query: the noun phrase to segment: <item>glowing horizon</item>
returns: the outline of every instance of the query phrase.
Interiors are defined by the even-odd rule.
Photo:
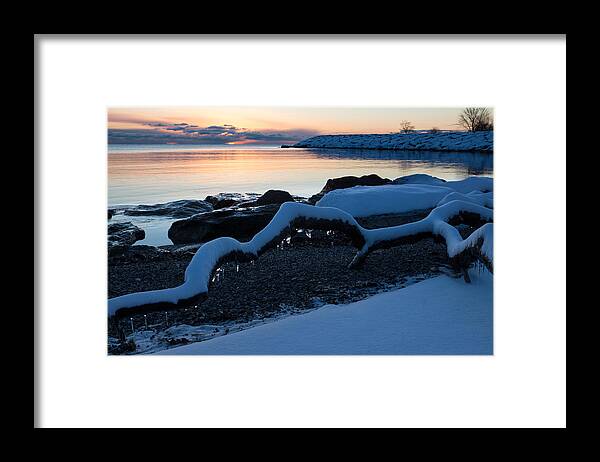
[[[399,131],[401,122],[409,120],[417,131],[435,128],[443,130],[458,130],[457,120],[462,108],[419,108],[317,107],[239,107],[222,106],[214,107],[108,108],[108,127],[109,143],[147,144],[281,144],[294,143],[306,138],[320,134],[387,133]]]

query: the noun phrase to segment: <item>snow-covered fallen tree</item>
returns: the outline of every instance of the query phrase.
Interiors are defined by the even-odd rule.
[[[268,225],[248,242],[243,242],[227,237],[218,238],[206,243],[199,248],[185,271],[184,283],[174,288],[134,293],[108,299],[108,316],[121,316],[138,312],[172,309],[188,304],[198,303],[206,297],[213,274],[223,263],[230,261],[252,261],[290,236],[295,229],[315,229],[339,231],[347,235],[358,252],[349,267],[355,267],[363,263],[368,254],[377,249],[399,245],[429,237],[433,237],[446,243],[450,260],[456,267],[462,269],[467,280],[466,268],[476,261],[480,261],[492,272],[492,224],[485,224],[464,240],[453,224],[466,223],[478,225],[492,221],[492,210],[472,202],[454,200],[436,208],[425,218],[419,221],[393,227],[374,229],[365,229],[348,213],[337,208],[316,206],[290,202],[284,203]]]

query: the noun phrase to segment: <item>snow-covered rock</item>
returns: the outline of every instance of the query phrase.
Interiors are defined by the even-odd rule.
[[[305,148],[349,148],[372,149],[415,150],[438,151],[456,151],[493,152],[493,131],[470,132],[448,131],[434,133],[428,132],[417,131],[409,133],[379,134],[322,135],[312,137],[297,143],[292,147]]]
[[[464,195],[463,193],[453,192],[444,197],[436,206],[440,206],[452,201],[456,200],[460,200],[469,202],[481,205],[486,207],[493,208],[493,192],[472,191]]]
[[[229,193],[224,192],[213,195],[206,196],[205,201],[210,203],[215,210],[228,207],[234,206],[240,204],[244,202],[248,202],[256,199],[260,195],[253,193]]]
[[[326,194],[316,203],[316,207],[334,207],[344,211],[355,217],[396,213],[402,213],[415,210],[432,208],[447,195],[453,191],[448,188],[428,185],[411,184],[407,185],[389,185],[373,187],[365,186],[360,186],[332,191]]]
[[[405,184],[417,184],[438,186],[442,186],[464,194],[474,191],[488,192],[493,190],[493,178],[481,176],[479,177],[474,176],[468,177],[462,180],[451,181],[447,181],[443,179],[426,174],[414,174],[397,178],[391,182],[394,184],[400,185]]]
[[[324,194],[333,190],[349,188],[356,186],[378,186],[391,183],[391,180],[386,178],[382,178],[375,174],[371,174],[369,175],[364,175],[360,177],[352,176],[347,176],[328,179],[325,185],[320,192],[312,196],[308,200],[308,202],[313,204],[322,198]]]
[[[454,199],[462,199],[467,193],[478,192],[487,192],[493,190],[493,179],[488,177],[471,177],[457,181],[443,181],[428,175],[414,175],[405,182],[380,186],[359,186],[350,188],[334,190],[325,194],[315,205],[319,207],[334,207],[347,212],[355,217],[383,214],[402,213],[414,210],[433,208],[449,201],[441,202],[445,197],[452,193],[460,193]],[[468,202],[484,205],[482,199],[478,200],[470,197]]]
[[[420,184],[439,185],[443,186],[446,182],[446,180],[426,174],[413,174],[400,177],[392,181],[393,184]]]

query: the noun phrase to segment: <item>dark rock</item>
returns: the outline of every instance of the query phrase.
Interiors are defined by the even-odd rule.
[[[352,176],[348,176],[331,179],[329,179],[321,192],[327,192],[338,189],[343,189],[358,186],[375,186],[388,184],[392,181],[386,178],[382,178],[375,174],[365,175],[360,177]]]
[[[260,206],[271,204],[280,204],[286,202],[292,202],[295,200],[290,193],[286,191],[278,190],[269,190],[266,192],[256,200],[257,205]]]
[[[108,253],[109,257],[112,257],[123,254],[129,247],[139,240],[144,239],[146,233],[141,229],[129,222],[124,223],[113,223],[108,226]]]
[[[143,230],[129,222],[123,223],[113,223],[108,226],[108,241],[109,249],[114,246],[129,246],[133,244],[137,241],[145,238],[145,233]]]
[[[239,204],[250,201],[258,196],[258,194],[250,193],[245,194],[237,193],[220,193],[216,195],[210,195],[205,198],[205,201],[211,204],[215,210],[238,205]]]
[[[269,190],[261,196],[255,200],[238,203],[237,206],[238,208],[242,208],[255,207],[273,204],[280,204],[286,202],[292,202],[296,200],[296,198],[286,191],[278,190]]]
[[[111,219],[113,215],[113,211],[109,209],[108,210],[108,219]]]
[[[420,210],[416,210],[398,214],[375,215],[364,217],[357,217],[356,219],[359,224],[365,228],[370,229],[396,226],[411,222],[416,222],[426,217],[430,213],[432,209],[424,209]]]
[[[441,185],[446,182],[446,180],[426,174],[414,174],[397,178],[392,181],[393,184],[427,184],[434,185],[439,184]]]
[[[150,205],[139,205],[123,209],[123,214],[130,216],[165,216],[175,218],[184,218],[189,217],[198,213],[206,212],[212,210],[213,206],[208,202],[200,200],[179,200],[165,203]]]
[[[229,207],[237,204],[239,202],[234,199],[222,199],[217,201],[214,205],[214,209],[219,209]]]
[[[308,200],[309,203],[315,204],[319,200],[328,192],[338,189],[344,189],[356,186],[376,186],[388,184],[392,182],[390,179],[382,178],[375,174],[370,174],[359,177],[353,176],[348,176],[330,179],[328,179],[324,187],[318,194],[311,196]]]
[[[234,208],[224,209],[198,214],[186,219],[177,221],[172,224],[168,232],[168,236],[174,244],[189,244],[209,241],[215,238],[226,236],[247,241],[267,225],[279,208],[279,204],[271,204],[263,206],[248,208]]]

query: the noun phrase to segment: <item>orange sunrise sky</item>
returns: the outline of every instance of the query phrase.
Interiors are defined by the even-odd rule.
[[[176,143],[223,144],[279,144],[285,142],[295,142],[319,134],[366,133],[386,133],[398,131],[401,121],[408,120],[418,129],[428,129],[435,127],[444,130],[455,130],[457,118],[462,108],[427,108],[303,107],[182,107],[108,108],[109,143],[167,142]]]

